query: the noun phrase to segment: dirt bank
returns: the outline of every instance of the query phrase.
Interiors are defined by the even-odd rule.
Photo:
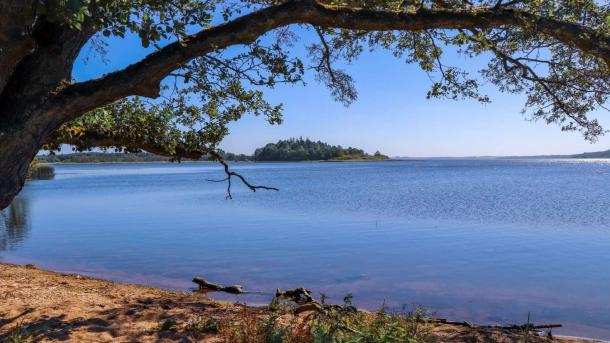
[[[268,308],[256,308],[216,301],[188,292],[179,292],[134,285],[127,285],[70,274],[64,274],[46,271],[32,266],[22,266],[0,263],[0,342],[55,341],[74,342],[227,342],[227,335],[216,326],[232,325],[249,318],[269,318],[272,312]],[[506,330],[474,328],[443,324],[428,325],[430,332],[429,342],[524,342],[524,333]],[[296,316],[287,310],[273,312],[278,321],[290,322],[307,319],[307,311]],[[529,337],[527,342],[597,342],[590,340],[581,340],[562,338]]]

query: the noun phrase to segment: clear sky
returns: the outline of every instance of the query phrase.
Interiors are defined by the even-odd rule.
[[[284,103],[284,124],[272,127],[261,117],[248,116],[231,125],[231,133],[220,146],[226,151],[251,154],[255,148],[280,139],[301,136],[330,143],[361,148],[368,152],[380,151],[391,156],[409,156],[416,157],[567,154],[610,149],[610,133],[595,144],[587,143],[579,132],[561,132],[559,126],[529,121],[520,113],[524,102],[523,96],[500,93],[491,85],[483,87],[483,91],[491,97],[492,103],[484,105],[472,100],[458,101],[433,99],[427,100],[425,96],[430,86],[430,79],[415,65],[409,65],[382,50],[373,52],[365,52],[356,62],[344,68],[354,77],[359,95],[359,99],[348,108],[334,101],[326,88],[315,81],[311,72],[306,75],[307,85],[281,85],[265,92],[270,103]],[[151,51],[140,48],[138,38],[128,37],[124,40],[112,39],[108,48],[107,63],[103,63],[93,55],[86,64],[82,57],[73,71],[77,81],[93,78],[135,62]],[[483,61],[472,61],[448,52],[447,64],[475,67]],[[595,114],[606,129],[610,129],[610,113],[602,111]],[[297,45],[302,46],[311,36],[307,34]],[[86,56],[86,46],[81,56]],[[301,52],[301,48],[296,47],[297,54]]]

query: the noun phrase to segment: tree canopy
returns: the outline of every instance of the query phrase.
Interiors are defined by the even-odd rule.
[[[562,130],[580,130],[585,138],[592,141],[605,132],[591,112],[606,107],[609,95],[610,39],[610,7],[607,1],[585,0],[298,0],[291,1],[251,0],[4,0],[0,4],[0,207],[5,208],[23,184],[29,163],[40,148],[55,149],[62,143],[73,144],[78,151],[98,147],[132,151],[143,150],[177,159],[196,158],[211,153],[214,158],[217,145],[228,133],[227,125],[247,114],[265,116],[271,125],[282,122],[282,105],[268,103],[263,91],[280,83],[302,83],[304,73],[313,73],[318,81],[326,86],[336,100],[348,105],[357,98],[356,86],[348,73],[336,67],[340,61],[353,62],[367,49],[387,49],[404,62],[416,64],[432,78],[428,97],[471,98],[483,102],[492,101],[480,90],[481,82],[491,83],[504,92],[525,94],[523,111],[527,116],[559,125]],[[111,37],[119,39],[127,35],[138,35],[142,47],[151,47],[155,50],[140,61],[96,79],[77,82],[71,77],[74,63],[84,47],[103,56]],[[463,66],[446,64],[443,53],[449,48],[468,58],[483,57],[489,62],[473,75]],[[320,41],[307,46],[308,56],[298,56],[292,47],[299,42],[296,26],[312,31]]]

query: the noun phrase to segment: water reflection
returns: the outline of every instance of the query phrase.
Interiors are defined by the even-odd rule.
[[[12,250],[23,242],[26,238],[29,232],[29,226],[27,221],[28,209],[28,201],[26,197],[18,196],[13,201],[11,205],[6,209],[0,212],[0,251]]]

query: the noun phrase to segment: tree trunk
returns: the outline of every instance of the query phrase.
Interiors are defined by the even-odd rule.
[[[48,132],[41,131],[42,123],[34,123],[31,121],[26,121],[19,123],[14,122],[10,124],[0,122],[0,210],[9,206],[13,199],[18,193],[24,185],[26,179],[28,168],[41,146],[41,139],[48,136]]]
[[[74,62],[82,47],[93,33],[91,23],[85,21],[80,31],[39,17],[30,36],[36,44],[35,50],[28,46],[26,50],[32,52],[24,57],[14,58],[16,65],[0,69],[0,210],[7,207],[23,186],[29,165],[39,150],[55,129],[68,119],[65,108],[59,107],[52,111],[48,107],[48,101],[61,87],[69,82]],[[5,62],[0,58],[0,63]]]
[[[22,188],[27,174],[28,167],[36,153],[36,149],[31,149],[26,146],[27,142],[24,142],[24,145],[17,147],[7,147],[3,141],[0,141],[1,150],[0,151],[0,210],[8,207],[13,199]]]

